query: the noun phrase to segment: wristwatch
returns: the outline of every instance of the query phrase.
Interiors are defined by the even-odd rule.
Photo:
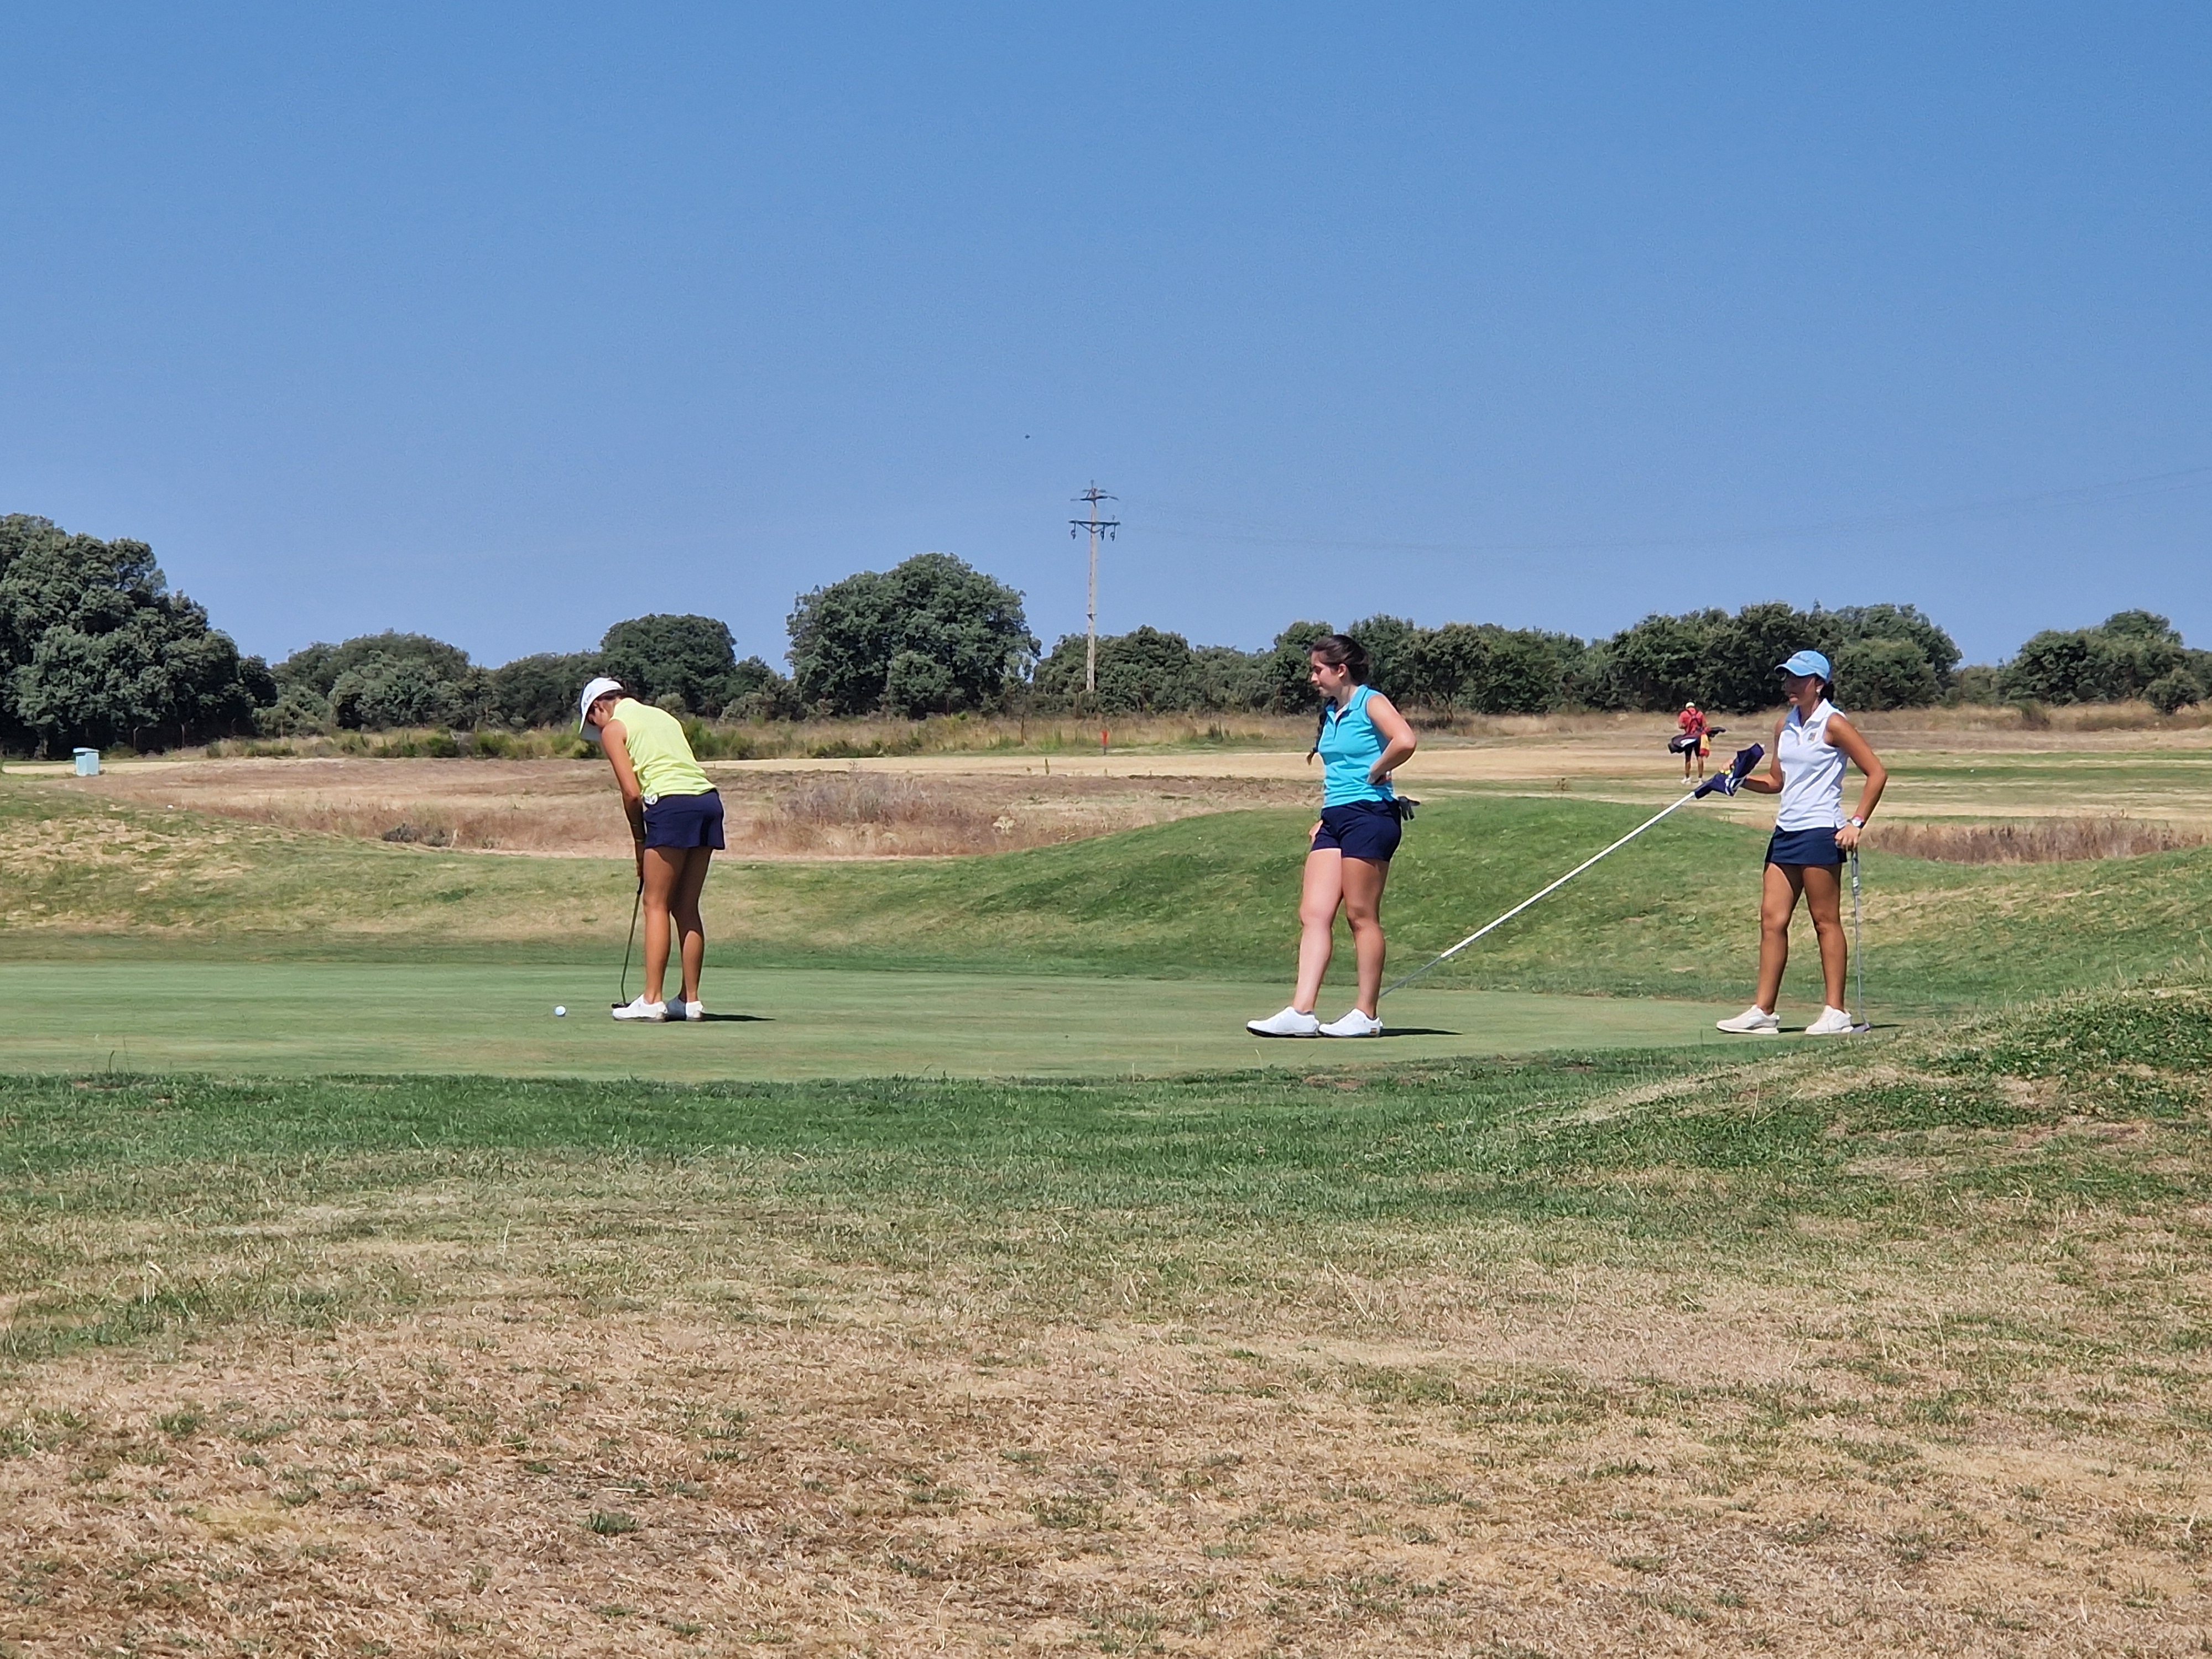
[[[1847,818],[1847,826],[1856,828],[1863,828],[1866,821],[1863,817],[1853,816]]]

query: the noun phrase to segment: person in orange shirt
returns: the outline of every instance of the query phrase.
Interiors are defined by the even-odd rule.
[[[1686,781],[1691,780],[1694,765],[1696,779],[1703,780],[1705,759],[1710,751],[1710,728],[1705,717],[1694,702],[1686,702],[1677,720],[1680,734],[1675,744],[1683,755]]]

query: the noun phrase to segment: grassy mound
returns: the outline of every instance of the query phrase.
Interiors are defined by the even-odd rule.
[[[626,866],[372,845],[195,817],[69,803],[0,787],[0,860],[8,949],[18,957],[106,949],[193,952],[537,958],[607,949],[628,925],[632,878]],[[1219,814],[1058,847],[984,858],[815,865],[722,863],[708,888],[710,933],[757,963],[860,963],[1031,972],[1279,975],[1289,963],[1307,813],[1270,810]],[[2212,848],[2126,859],[1973,868],[1876,854],[1867,863],[1866,933],[1872,1000],[1893,1011],[2033,996],[2175,970],[2212,954]],[[1753,968],[1760,831],[1695,814],[1681,812],[1451,964],[1437,982],[1503,989],[1713,998],[1741,995]],[[1414,823],[1394,869],[1387,909],[1397,963],[1407,968],[1507,908],[1642,820],[1641,809],[1573,800],[1474,799],[1439,803]],[[1810,930],[1802,928],[1790,995],[1801,1000],[1812,980]]]

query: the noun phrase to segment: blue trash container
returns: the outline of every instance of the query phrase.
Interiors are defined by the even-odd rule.
[[[79,747],[74,750],[76,775],[83,778],[100,775],[100,754],[96,749]]]

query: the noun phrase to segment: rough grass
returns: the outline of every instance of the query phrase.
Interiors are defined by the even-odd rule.
[[[1953,1036],[1754,1057],[1714,1072],[1664,1054],[1130,1085],[653,1087],[422,1079],[267,1084],[158,1079],[18,1079],[0,1088],[0,1282],[11,1372],[0,1388],[0,1637],[34,1650],[566,1651],[1482,1653],[2194,1651],[2204,1635],[2212,1167],[2205,1143],[2212,994],[2179,986],[2065,1000]]]
[[[1870,827],[1868,842],[1869,848],[1908,857],[1965,864],[2067,862],[2134,857],[2202,846],[2212,838],[2201,830],[2120,817],[2057,817],[2018,823],[1975,824],[1887,822]]]

